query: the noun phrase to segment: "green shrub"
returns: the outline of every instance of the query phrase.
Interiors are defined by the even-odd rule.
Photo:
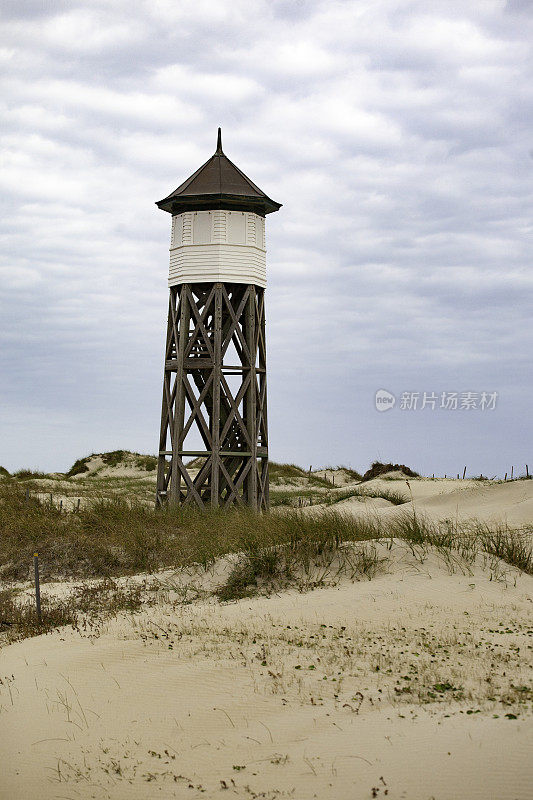
[[[121,450],[113,451],[101,454],[100,455],[105,465],[111,467],[117,466],[125,461],[127,455],[132,455],[127,451]]]
[[[71,477],[89,472],[89,468],[87,463],[90,457],[85,457],[87,458],[77,460],[72,466],[66,474],[67,477]]]
[[[138,455],[135,459],[135,463],[138,468],[145,471],[154,471],[157,467],[157,457],[149,455],[143,456]]]
[[[364,474],[361,481],[366,481],[371,480],[389,472],[399,471],[408,476],[409,477],[419,477],[419,474],[407,466],[403,464],[383,463],[378,461],[374,461],[371,466]]]

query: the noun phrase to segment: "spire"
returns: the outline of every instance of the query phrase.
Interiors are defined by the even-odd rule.
[[[222,146],[222,142],[221,129],[222,128],[218,127],[217,144],[217,149],[215,154],[218,155],[222,155],[223,153]]]

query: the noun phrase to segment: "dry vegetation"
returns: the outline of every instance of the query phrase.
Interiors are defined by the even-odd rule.
[[[207,571],[220,559],[234,553],[232,569],[215,591],[222,602],[258,593],[267,593],[292,586],[305,590],[345,576],[353,580],[373,577],[384,565],[372,544],[379,541],[404,540],[422,560],[432,548],[451,564],[459,557],[465,564],[473,563],[480,552],[533,575],[532,529],[511,530],[506,527],[432,523],[410,511],[385,523],[378,518],[358,517],[337,513],[327,506],[310,516],[293,509],[259,516],[247,510],[200,512],[192,508],[157,511],[142,501],[122,496],[90,498],[78,511],[63,512],[48,501],[26,494],[24,481],[4,479],[0,483],[0,574],[5,582],[23,582],[32,578],[32,553],[39,552],[42,581],[85,579],[104,579],[91,589],[90,596],[79,594],[62,601],[46,601],[43,610],[44,630],[64,624],[77,625],[81,614],[92,617],[140,605],[139,591],[119,589],[114,580],[120,576],[155,572],[164,568],[183,569],[197,564]],[[18,601],[16,585],[0,594],[0,623],[9,639],[43,632],[36,626],[32,606]],[[355,488],[338,492],[336,500],[348,496],[385,497],[398,505],[409,498],[388,490],[377,492]]]
[[[75,588],[63,599],[44,596],[41,601],[42,621],[38,622],[33,599],[23,595],[18,587],[0,589],[0,630],[4,639],[9,642],[49,632],[61,626],[70,626],[75,630],[97,633],[101,624],[107,617],[115,615],[120,611],[138,611],[142,606],[146,606],[146,597],[143,597],[141,585],[121,587],[112,579],[105,579],[91,584]]]
[[[62,513],[58,507],[36,497],[28,498],[19,482],[3,480],[0,484],[0,567],[4,580],[23,580],[29,577],[32,553],[38,550],[43,564],[44,580],[87,577],[110,577],[198,563],[208,565],[227,553],[264,551],[281,547],[338,548],[342,543],[385,538],[399,538],[451,549],[484,549],[526,571],[531,571],[530,531],[514,532],[502,526],[495,528],[430,523],[410,512],[385,524],[377,519],[362,519],[335,513],[333,509],[327,508],[313,516],[303,515],[296,510],[258,516],[247,509],[198,511],[190,507],[157,511],[141,502],[121,497],[93,499],[77,511]],[[392,502],[403,503],[408,499],[398,493],[383,490],[375,493],[352,490],[343,496],[389,496]]]

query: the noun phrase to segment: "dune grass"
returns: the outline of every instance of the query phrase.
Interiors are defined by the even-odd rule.
[[[338,513],[331,507],[311,516],[289,508],[286,512],[259,515],[247,509],[200,511],[190,507],[156,511],[147,505],[120,497],[91,500],[76,513],[62,513],[52,505],[34,498],[26,502],[24,486],[14,481],[1,481],[0,486],[0,571],[5,580],[23,580],[31,577],[33,551],[38,551],[42,565],[43,580],[85,577],[110,577],[198,563],[207,566],[228,553],[253,553],[279,546],[323,548],[337,548],[345,542],[357,542],[383,538],[401,538],[412,542],[459,549],[474,547],[495,555],[527,572],[533,572],[533,558],[531,552],[531,531],[513,531],[503,526],[462,526],[432,523],[408,511],[393,520],[380,521],[376,518],[360,518]]]
[[[358,482],[362,480],[362,475],[357,471],[351,468],[341,464],[334,465],[328,465],[323,467],[315,468],[317,473],[323,472],[327,473],[328,472],[344,471],[349,478],[354,482]],[[329,484],[331,483],[330,479],[326,478]]]
[[[19,480],[29,480],[49,478],[49,474],[37,470],[27,469],[21,469],[14,473],[13,472],[13,477]]]
[[[43,600],[44,627],[37,626],[32,602],[20,602],[15,588],[4,588],[0,594],[0,631],[9,638],[34,635],[64,624],[76,625],[80,612],[92,617],[116,613],[120,609],[136,610],[142,602],[138,590],[118,588],[113,578],[168,568],[211,568],[219,558],[233,554],[233,568],[216,592],[221,601],[280,590],[289,586],[308,589],[343,575],[353,579],[371,579],[382,566],[374,542],[398,539],[407,542],[421,562],[434,547],[451,566],[459,560],[471,565],[480,553],[533,575],[532,527],[517,530],[480,524],[460,525],[453,522],[433,523],[409,510],[391,520],[342,514],[329,506],[311,515],[295,509],[260,515],[248,509],[198,511],[193,508],[159,510],[121,496],[91,500],[77,512],[61,513],[59,509],[34,497],[26,500],[25,483],[5,479],[0,482],[0,575],[5,582],[32,580],[33,552],[39,552],[41,580],[104,579],[95,588],[69,597],[66,602]]]
[[[297,465],[284,463],[269,462],[269,480],[272,487],[281,484],[299,486],[306,485],[314,487],[328,488],[332,485],[330,481],[319,476],[310,473]]]
[[[399,491],[386,488],[372,488],[354,487],[333,489],[330,484],[327,489],[303,489],[296,491],[292,490],[271,488],[270,493],[271,507],[286,506],[295,508],[300,506],[321,504],[331,506],[339,502],[353,497],[362,499],[369,498],[383,498],[395,505],[401,505],[409,502],[410,497]]]
[[[386,488],[361,488],[358,487],[340,491],[331,497],[329,504],[333,504],[345,499],[353,497],[362,498],[370,498],[374,499],[381,498],[389,501],[394,505],[401,505],[409,502],[410,498],[402,492]]]

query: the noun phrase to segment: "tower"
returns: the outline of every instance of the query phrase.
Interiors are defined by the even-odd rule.
[[[280,209],[280,204],[270,199],[224,155],[219,127],[216,153],[200,168],[157,206],[172,215],[169,282],[170,295],[164,369],[163,395],[158,464],[156,505],[195,504],[199,507],[245,505],[261,510],[268,508],[268,451],[265,316],[266,257],[265,240],[265,216]],[[184,465],[191,458],[198,458],[198,470],[193,478]],[[189,445],[191,438],[201,446]]]

